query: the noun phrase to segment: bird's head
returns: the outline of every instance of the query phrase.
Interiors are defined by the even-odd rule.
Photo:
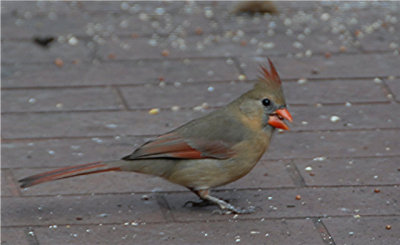
[[[289,128],[284,121],[285,119],[292,122],[292,117],[286,107],[286,103],[281,85],[281,80],[273,64],[269,58],[268,61],[270,69],[269,71],[265,66],[260,66],[260,75],[258,83],[255,84],[254,88],[243,95],[239,98],[240,108],[242,113],[256,121],[261,120],[263,126],[269,125],[270,127],[288,130]]]

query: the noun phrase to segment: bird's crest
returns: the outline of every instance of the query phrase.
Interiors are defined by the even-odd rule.
[[[270,59],[268,57],[269,68],[270,66],[270,71],[265,67],[261,65],[260,66],[260,72],[262,76],[260,77],[259,77],[261,82],[262,81],[271,86],[281,86],[281,81],[278,73],[277,72],[275,67]]]

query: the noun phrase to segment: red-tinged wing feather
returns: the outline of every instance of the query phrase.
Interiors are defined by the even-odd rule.
[[[233,156],[234,153],[227,144],[219,141],[215,141],[211,142],[199,139],[185,139],[174,133],[169,133],[161,136],[152,141],[148,142],[136,150],[130,155],[123,158],[125,160],[165,158],[190,159],[204,159],[208,158],[221,159],[226,159]]]

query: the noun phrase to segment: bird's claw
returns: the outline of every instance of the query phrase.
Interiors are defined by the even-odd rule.
[[[182,206],[184,207],[188,206],[190,203],[191,207],[203,207],[212,205],[216,205],[215,204],[210,202],[211,201],[205,200],[203,200],[199,202],[191,201],[184,202],[186,203]]]
[[[234,206],[230,204],[226,206],[220,206],[221,209],[219,210],[214,210],[216,211],[212,213],[227,214],[250,214],[255,212],[255,207],[253,206],[251,206],[248,208],[247,209],[234,207]]]

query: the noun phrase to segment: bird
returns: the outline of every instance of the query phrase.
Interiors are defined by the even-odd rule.
[[[206,203],[219,206],[220,210],[226,213],[246,214],[254,212],[254,208],[238,208],[226,201],[210,195],[210,189],[233,182],[249,173],[267,150],[273,133],[276,129],[289,130],[285,120],[292,122],[292,117],[288,110],[282,88],[282,82],[272,61],[268,57],[269,71],[265,65],[260,65],[258,80],[252,89],[246,92],[225,106],[217,109],[202,117],[193,120],[173,130],[148,141],[120,160],[96,162],[61,168],[27,177],[19,180],[21,189],[45,182],[85,175],[111,171],[129,171],[161,177],[173,183],[186,187],[200,198],[201,202],[190,202],[194,205]]]

